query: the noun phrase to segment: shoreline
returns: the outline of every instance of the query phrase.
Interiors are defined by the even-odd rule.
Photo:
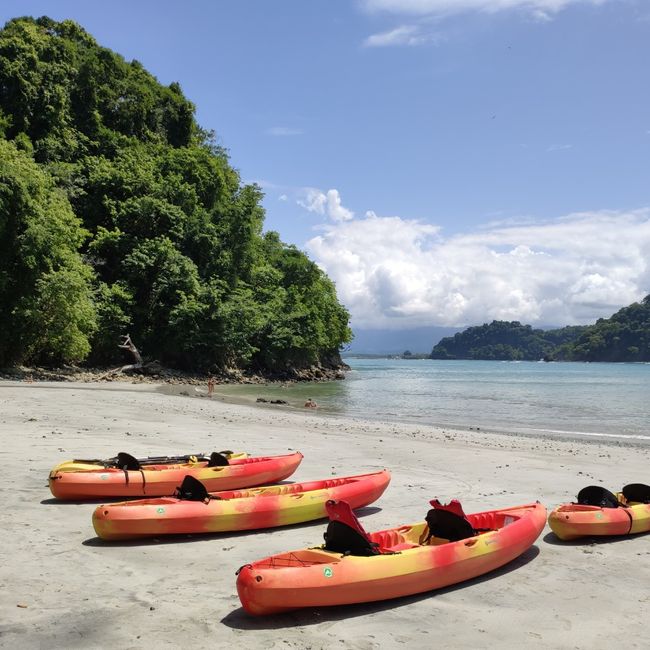
[[[320,417],[330,419],[348,420],[368,426],[379,424],[437,430],[443,432],[448,431],[473,433],[481,437],[485,434],[492,436],[510,437],[527,439],[572,442],[590,445],[600,445],[641,449],[650,449],[650,437],[636,434],[613,434],[605,432],[574,432],[562,430],[519,428],[514,427],[510,429],[485,426],[477,426],[469,427],[461,425],[394,419],[371,418],[331,411],[324,409],[306,409],[299,403],[275,404],[257,402],[255,397],[222,392],[219,388],[226,386],[234,388],[250,384],[216,384],[212,397],[208,396],[207,388],[198,388],[206,385],[202,382],[191,383],[171,382],[113,380],[73,381],[40,381],[29,382],[0,379],[0,388],[10,386],[20,387],[37,386],[54,389],[74,386],[78,389],[136,392],[149,392],[164,395],[168,397],[183,397],[248,407],[271,413],[281,413],[292,414],[302,417]],[[286,382],[271,382],[273,388]],[[261,391],[266,384],[260,384]]]
[[[361,417],[354,414],[334,412],[321,408],[313,410],[304,408],[299,402],[283,404],[259,403],[254,397],[223,392],[218,384],[215,388],[213,397],[209,398],[207,392],[190,385],[174,384],[176,385],[165,384],[155,387],[156,391],[166,395],[220,400],[226,403],[252,407],[274,412],[299,413],[306,416],[319,416],[329,418],[338,418],[367,423],[399,424],[405,426],[423,427],[442,430],[466,431],[491,435],[537,439],[546,438],[558,440],[581,442],[588,444],[608,444],[614,446],[624,446],[638,448],[650,447],[650,437],[639,434],[614,434],[603,432],[573,432],[564,430],[517,428],[510,429],[481,426],[468,427],[456,424],[446,424],[431,422],[418,422],[400,418],[390,419]],[[229,385],[229,388],[237,388],[237,385]],[[192,393],[192,389],[198,392]]]
[[[547,527],[532,548],[516,561],[493,573],[446,589],[397,600],[251,619],[241,610],[235,587],[235,571],[242,565],[268,555],[322,543],[325,521],[263,531],[109,544],[96,539],[90,519],[95,504],[54,502],[44,481],[52,465],[81,454],[102,457],[122,451],[141,455],[235,449],[263,455],[302,451],[306,458],[290,481],[315,480],[389,468],[393,480],[382,498],[359,513],[363,525],[369,532],[423,519],[432,498],[460,498],[467,513],[540,501],[548,508],[572,500],[583,486],[599,483],[615,491],[630,482],[649,482],[650,449],[552,439],[540,439],[327,416],[308,411],[280,409],[179,396],[173,399],[148,385],[0,382],[0,452],[8,486],[0,519],[5,535],[0,566],[0,612],[0,646],[37,648],[180,647],[191,637],[193,647],[326,649],[336,645],[364,650],[431,645],[431,620],[435,617],[436,636],[452,649],[499,643],[502,648],[576,648],[580,650],[608,650],[612,643],[612,618],[626,621],[626,647],[642,649],[648,641],[644,612],[650,602],[645,573],[638,568],[650,557],[647,534],[599,542],[590,539],[561,545]]]
[[[217,385],[271,385],[334,381],[343,380],[350,367],[342,360],[340,365],[331,367],[316,366],[300,369],[290,369],[285,375],[277,374],[262,374],[250,373],[237,369],[224,370],[216,373],[205,373],[184,371],[162,366],[158,362],[146,363],[140,368],[121,371],[120,367],[107,368],[70,366],[54,367],[39,367],[19,366],[7,368],[0,368],[0,381],[30,381],[102,383],[106,382],[163,384],[176,385],[206,385],[209,379],[214,379]]]

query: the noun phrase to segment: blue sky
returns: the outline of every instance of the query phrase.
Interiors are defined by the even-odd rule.
[[[464,326],[499,318],[558,325],[590,322],[650,293],[650,3],[644,0],[447,0],[273,1],[113,2],[5,0],[0,8],[0,19],[29,14],[75,19],[103,45],[142,63],[165,85],[176,80],[197,107],[198,122],[215,132],[245,181],[259,183],[265,191],[266,226],[306,251],[335,280],[341,301],[351,310],[353,327],[398,329],[433,325]]]

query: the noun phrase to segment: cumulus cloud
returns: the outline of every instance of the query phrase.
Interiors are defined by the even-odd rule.
[[[339,192],[335,189],[331,189],[324,193],[320,190],[315,188],[305,188],[303,191],[303,197],[296,201],[299,205],[311,212],[326,216],[333,221],[338,222],[348,221],[354,218],[354,212],[344,207],[342,204]]]
[[[610,315],[619,308],[641,298],[650,291],[650,209],[631,212],[595,212],[575,214],[546,223],[497,224],[472,232],[445,237],[437,226],[398,217],[381,217],[369,211],[364,218],[343,221],[325,226],[323,233],[306,243],[311,255],[336,283],[339,299],[350,309],[354,326],[370,328],[401,328],[429,325],[464,326],[499,319],[542,325],[584,324]]]
[[[372,35],[367,38],[364,42],[364,47],[380,47],[403,46],[417,46],[436,40],[435,35],[422,32],[420,27],[412,25],[403,25],[392,30]]]
[[[368,11],[375,12],[384,11],[399,14],[442,16],[471,11],[478,11],[489,13],[515,9],[527,10],[535,17],[539,19],[548,19],[554,14],[571,5],[582,4],[600,5],[609,0],[363,0],[362,4]]]

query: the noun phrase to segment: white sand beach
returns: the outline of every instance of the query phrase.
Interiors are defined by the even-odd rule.
[[[0,548],[0,645],[4,648],[352,648],[362,650],[394,648],[559,648],[576,649],[647,648],[650,601],[650,535],[599,542],[559,543],[547,527],[532,549],[515,562],[487,576],[446,589],[399,600],[299,612],[264,618],[251,618],[241,610],[235,587],[235,571],[243,564],[270,554],[321,543],[326,522],[258,532],[115,544],[104,543],[95,536],[90,517],[95,505],[58,503],[51,498],[46,479],[52,465],[74,457],[108,457],[122,450],[137,455],[210,451],[228,448],[260,455],[300,450],[306,457],[292,480],[309,480],[389,468],[394,479],[381,500],[359,512],[364,527],[371,531],[424,519],[430,498],[459,498],[468,512],[541,500],[548,509],[574,498],[579,489],[594,482],[615,490],[630,482],[650,483],[650,448],[607,443],[533,438],[326,417],[310,411],[226,403],[223,399],[164,394],[151,385],[0,382],[0,449],[3,471],[3,502],[0,524],[5,541]]]

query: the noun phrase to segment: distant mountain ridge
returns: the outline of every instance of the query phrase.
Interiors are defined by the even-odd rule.
[[[493,321],[489,324],[469,328],[450,337],[444,338],[435,345],[430,356],[434,359],[531,360],[599,361],[630,362],[650,361],[650,294],[640,302],[621,309],[608,319],[599,319],[595,324],[586,326],[572,326],[549,330],[534,329],[517,321]]]
[[[439,327],[430,326],[398,330],[353,328],[354,339],[343,349],[342,356],[359,354],[380,355],[400,355],[409,350],[413,353],[424,353],[429,354],[431,347],[443,338],[459,332],[463,328]]]

